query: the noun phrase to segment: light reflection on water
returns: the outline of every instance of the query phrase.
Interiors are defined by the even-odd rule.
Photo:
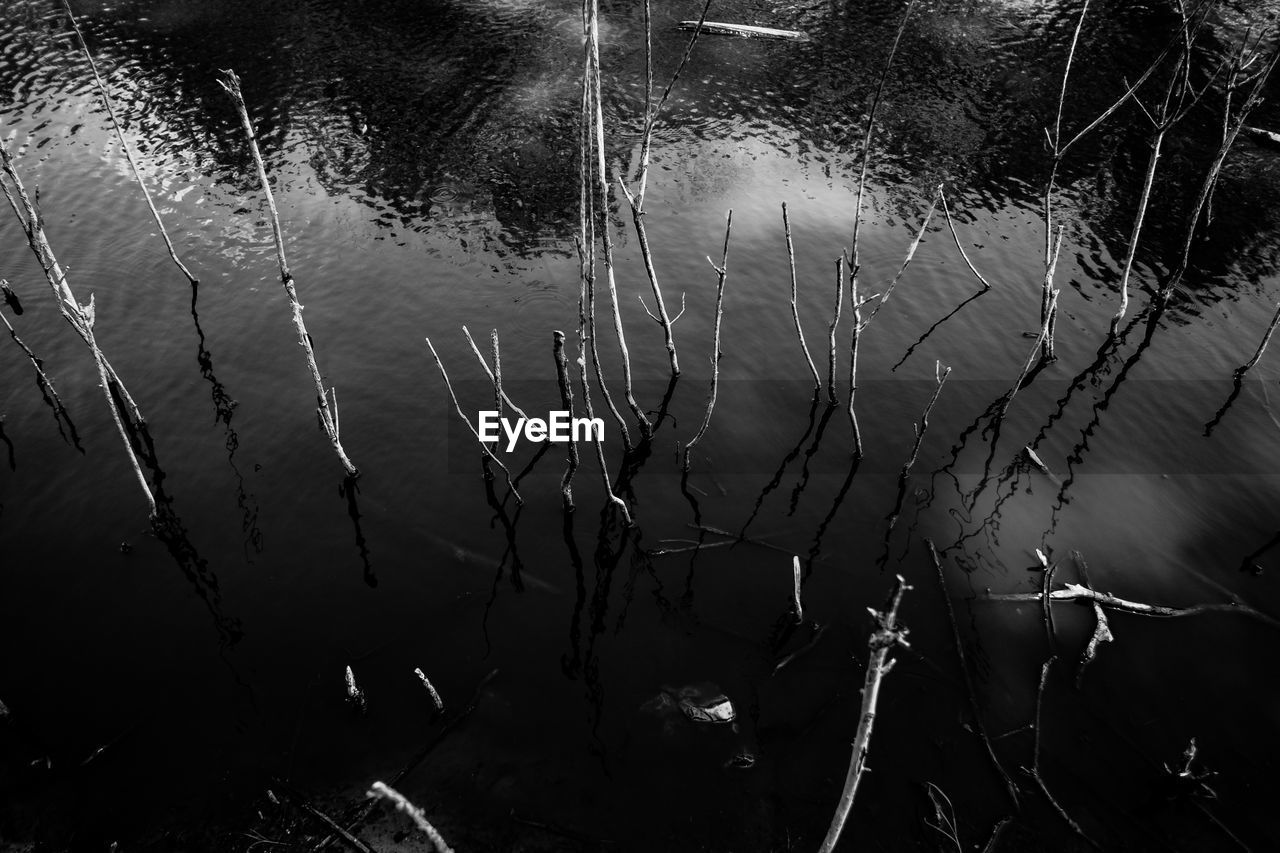
[[[0,410],[16,464],[1,488],[5,627],[0,696],[26,728],[12,754],[52,756],[53,774],[9,777],[42,817],[29,831],[66,843],[61,826],[111,839],[150,825],[126,793],[165,777],[185,825],[242,826],[198,806],[205,789],[244,803],[275,773],[326,798],[392,773],[432,731],[412,669],[422,667],[454,708],[496,667],[473,717],[411,785],[479,848],[505,842],[476,828],[511,811],[594,835],[675,849],[771,849],[821,834],[847,757],[869,607],[880,603],[894,569],[916,583],[905,614],[921,657],[900,663],[873,750],[876,780],[856,817],[869,838],[921,834],[914,786],[933,780],[953,796],[968,839],[981,839],[1005,806],[971,735],[924,537],[945,548],[953,596],[1039,588],[1033,548],[1048,550],[1071,581],[1070,550],[1086,554],[1098,588],[1161,603],[1243,599],[1266,610],[1275,553],[1260,554],[1261,579],[1236,568],[1276,532],[1274,373],[1264,359],[1210,439],[1201,435],[1267,325],[1275,296],[1275,156],[1242,141],[1223,178],[1215,222],[1187,290],[1147,340],[1138,323],[1114,355],[1099,359],[1146,152],[1140,117],[1129,113],[1063,165],[1061,211],[1070,218],[1057,361],[1021,393],[994,446],[982,414],[1015,377],[1036,324],[1043,234],[1037,199],[1049,166],[1040,129],[1052,111],[1076,4],[938,3],[914,20],[887,90],[861,244],[863,290],[882,290],[896,271],[936,183],[946,181],[962,241],[994,288],[984,296],[936,221],[891,300],[861,341],[859,418],[870,459],[853,470],[846,415],[813,410],[786,302],[789,283],[779,204],[790,206],[805,333],[821,363],[833,296],[833,262],[849,238],[863,110],[901,11],[896,3],[718,7],[717,17],[809,30],[808,44],[702,39],[657,132],[646,223],[669,301],[683,293],[688,310],[675,331],[686,370],[672,404],[675,421],[628,484],[640,527],[627,534],[600,521],[601,488],[587,466],[574,484],[579,508],[565,532],[554,452],[526,482],[527,506],[492,508],[421,339],[429,335],[460,382],[482,376],[458,329],[500,329],[505,375],[544,407],[554,404],[550,332],[576,323],[577,6],[516,3],[226,3],[74,4],[179,250],[201,279],[197,302],[165,256],[55,5],[19,1],[0,5],[0,130],[40,198],[51,240],[80,294],[96,293],[100,339],[147,414],[174,507],[219,586],[218,608],[150,535],[87,359],[55,315],[13,220],[0,217],[0,268],[28,306],[18,331],[46,362],[83,438],[85,456],[62,444],[15,348],[4,359]],[[1151,780],[1196,735],[1221,773],[1223,820],[1258,846],[1276,839],[1249,811],[1267,794],[1258,756],[1273,750],[1278,695],[1259,667],[1275,636],[1225,616],[1150,625],[1122,617],[1079,695],[1066,674],[1092,626],[1065,608],[1059,618],[1064,674],[1046,699],[1046,748],[1056,792],[1103,838],[1128,839],[1170,820]],[[340,391],[344,443],[365,475],[347,492],[322,437],[276,273],[266,216],[234,118],[213,76],[230,65],[244,78],[325,380]],[[956,601],[991,733],[1025,726],[1044,649],[1037,607]],[[1086,31],[1064,121],[1076,127],[1145,65],[1176,16],[1158,4],[1102,11]],[[740,776],[720,769],[727,743],[665,738],[638,710],[664,686],[713,680],[738,701],[761,762]],[[602,9],[611,169],[635,168],[643,90],[639,7]],[[631,293],[648,291],[630,223],[614,217],[622,303],[643,405],[656,406],[665,385],[662,337]],[[726,208],[734,209],[720,402],[683,495],[672,454],[701,420],[718,254]],[[789,604],[789,552],[805,559],[807,612],[831,631],[781,687],[771,673]],[[1160,191],[1162,211],[1186,205],[1213,142],[1216,118],[1194,114]],[[1154,285],[1182,237],[1180,215],[1154,218],[1139,257],[1139,282]],[[695,517],[772,543],[650,557],[667,540],[697,539]],[[937,359],[952,367],[911,479],[898,482]],[[677,62],[685,41],[669,27],[697,9],[656,7],[658,81]],[[341,701],[343,666],[358,671],[372,710],[355,720]],[[1067,845],[1049,812],[1017,830],[1026,845]],[[1009,768],[1030,760],[1025,734],[997,742]],[[1031,441],[1054,474],[1049,479],[1014,460]],[[1248,9],[1215,26],[1216,51],[1225,50]],[[1177,832],[1214,846],[1214,829],[1179,817]],[[50,793],[65,784],[94,803],[74,811]],[[58,770],[113,742],[81,775]],[[928,327],[963,305],[893,369]],[[1144,812],[1122,821],[1114,803]]]

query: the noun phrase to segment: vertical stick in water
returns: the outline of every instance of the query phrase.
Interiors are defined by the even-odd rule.
[[[859,342],[862,329],[861,306],[858,296],[857,270],[850,270],[850,294],[853,316],[853,324],[850,354],[848,412],[854,439],[854,457],[861,460],[863,454],[863,449],[860,428],[855,409],[855,399],[857,387],[857,367]]]
[[[727,275],[727,261],[732,221],[732,210],[728,210],[726,221],[726,225],[721,264],[717,266],[708,256],[707,260],[716,271],[718,275],[716,310],[713,333],[713,346],[711,358],[712,374],[707,406],[703,421],[697,433],[686,445],[684,451],[683,468],[687,473],[690,463],[690,452],[693,447],[703,436],[709,425],[716,399],[718,384],[718,367],[720,356],[720,334],[725,280]]]
[[[329,401],[317,363],[311,339],[302,316],[303,306],[299,303],[294,281],[287,264],[282,231],[276,206],[254,131],[241,90],[239,77],[231,70],[225,70],[224,79],[217,81],[231,98],[238,112],[256,168],[259,180],[267,201],[281,279],[292,309],[293,322],[313,380],[317,397],[317,413],[322,427],[348,476],[354,478],[359,476],[359,471],[348,457],[340,441],[335,410],[331,410]]]
[[[792,570],[793,574],[793,597],[797,623],[803,622],[803,610],[801,598],[801,566],[799,556],[793,556]]]
[[[75,33],[78,43],[90,66],[96,85],[105,105],[114,129],[128,163],[166,246],[172,260],[193,287],[198,285],[198,281],[177,255],[175,248],[143,180],[130,148],[123,134],[122,128],[109,93],[99,73],[95,62],[71,9],[68,0],[62,0],[64,10]]]
[[[1280,320],[1280,303],[1277,303],[1276,311],[1253,357],[1245,364],[1240,367],[1236,370],[1236,375],[1242,377],[1255,366],[1262,356]]]
[[[553,334],[553,352],[556,363],[557,375],[562,406],[568,413],[571,424],[573,417],[573,398],[571,381],[569,377],[567,357],[564,350],[565,334],[557,329]],[[561,483],[564,507],[571,511],[574,507],[571,485],[573,477],[579,465],[579,456],[576,442],[571,432],[568,447],[568,464]]]

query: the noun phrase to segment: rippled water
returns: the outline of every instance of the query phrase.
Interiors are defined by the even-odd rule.
[[[710,18],[807,31],[808,42],[700,38],[656,131],[646,222],[668,303],[687,307],[674,332],[685,370],[649,456],[625,464],[612,423],[604,447],[638,523],[627,530],[608,512],[593,461],[575,479],[576,513],[560,510],[561,451],[549,452],[520,486],[527,503],[493,501],[423,339],[430,336],[471,414],[492,397],[461,330],[500,332],[504,382],[526,410],[556,404],[551,330],[575,330],[581,20],[578,3],[178,0],[72,4],[178,251],[201,281],[195,295],[167,257],[58,2],[0,1],[0,129],[77,294],[95,296],[98,339],[147,417],[164,486],[193,550],[175,555],[155,538],[85,349],[60,319],[15,218],[0,215],[0,269],[26,310],[4,314],[42,360],[73,420],[81,449],[63,438],[18,346],[0,342],[0,702],[0,840],[63,849],[248,849],[256,837],[296,844],[324,829],[264,794],[282,779],[334,816],[404,764],[443,727],[413,669],[427,672],[451,715],[475,709],[401,785],[459,849],[816,850],[839,795],[857,720],[870,619],[900,571],[913,586],[902,609],[913,643],[885,682],[869,763],[847,833],[849,849],[931,849],[941,841],[926,782],[949,796],[963,847],[981,847],[1011,809],[975,729],[927,539],[939,547],[986,732],[1023,796],[1000,849],[1083,848],[1031,779],[1037,687],[1048,647],[1039,604],[980,600],[991,593],[1039,591],[1038,548],[1074,583],[1080,550],[1095,588],[1158,605],[1240,602],[1274,614],[1280,444],[1274,352],[1233,392],[1232,371],[1252,356],[1276,307],[1280,159],[1244,137],[1229,156],[1181,292],[1148,324],[1148,298],[1177,262],[1189,209],[1221,134],[1221,79],[1169,137],[1131,284],[1134,302],[1118,347],[1103,349],[1149,149],[1147,120],[1129,104],[1062,161],[1055,209],[1065,223],[1056,361],[1037,373],[994,432],[990,412],[1019,374],[1038,323],[1045,240],[1040,204],[1051,161],[1045,142],[1080,4],[935,0],[912,13],[879,111],[859,250],[863,293],[886,289],[941,182],[966,251],[994,287],[983,294],[939,218],[860,344],[858,415],[867,458],[855,466],[845,409],[816,404],[792,323],[781,202],[790,210],[805,334],[823,373],[838,254],[850,243],[865,113],[905,4],[716,3]],[[1110,642],[1077,685],[1079,657],[1094,627],[1089,607],[1055,607],[1057,660],[1042,696],[1040,772],[1062,807],[1103,847],[1209,849],[1280,844],[1269,810],[1280,747],[1275,628],[1231,612],[1163,621],[1113,613]],[[1153,1],[1091,7],[1065,101],[1063,132],[1072,134],[1110,104],[1177,32],[1177,5]],[[343,443],[363,474],[354,490],[316,428],[315,399],[279,282],[267,213],[234,111],[215,79],[227,67],[239,73],[276,194],[293,271],[326,384],[338,388]],[[609,169],[634,175],[643,117],[643,23],[638,3],[600,9]],[[633,294],[649,295],[635,234],[619,198],[611,217],[622,308],[641,406],[657,409],[667,387],[663,338]],[[712,682],[739,707],[738,731],[669,725],[642,709],[667,689]],[[717,404],[683,487],[674,453],[695,432],[705,406],[718,260],[727,209],[733,210]],[[1221,4],[1196,42],[1199,79],[1276,9],[1246,0]],[[655,5],[654,66],[663,85],[687,44],[673,24],[698,15],[694,3]],[[939,362],[951,367],[909,477],[899,478]],[[1168,778],[1193,737],[1218,799]],[[737,546],[655,555],[699,540],[693,522],[747,534]],[[382,814],[363,833],[379,849],[401,849],[401,820]],[[806,627],[792,631],[790,555],[803,562]],[[344,702],[347,665],[368,695],[363,717]],[[1248,124],[1280,129],[1275,97]],[[620,378],[614,338],[601,334],[606,372]],[[817,626],[825,628],[809,652],[775,673]],[[837,337],[845,377],[850,331],[847,307]],[[757,757],[749,771],[723,767],[742,750]],[[1050,474],[1022,459],[1030,443]]]

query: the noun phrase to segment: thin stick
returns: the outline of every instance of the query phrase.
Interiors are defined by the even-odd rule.
[[[869,639],[870,654],[862,693],[863,697],[861,713],[844,788],[828,831],[818,853],[833,853],[853,804],[859,782],[866,768],[866,760],[882,681],[896,662],[888,659],[890,650],[899,645],[909,649],[906,639],[906,629],[898,626],[898,612],[904,592],[910,589],[902,576],[898,575],[888,603],[882,612],[872,612],[876,625]]]
[[[1045,263],[1046,269],[1052,264],[1051,255],[1056,257],[1056,252],[1051,252],[1052,234],[1052,195],[1058,169],[1065,151],[1060,145],[1060,128],[1068,80],[1080,34],[1089,6],[1090,0],[1084,0],[1072,39],[1063,73],[1059,99],[1054,124],[1054,130],[1050,139],[1052,162],[1050,173],[1044,192],[1043,201],[1045,228]],[[1046,135],[1050,134],[1046,128]]]
[[[1277,303],[1276,312],[1271,321],[1261,342],[1252,358],[1245,364],[1238,368],[1235,372],[1236,376],[1243,377],[1247,372],[1253,368],[1262,356],[1280,320],[1280,303]]]
[[[943,368],[939,362],[935,362],[935,379],[936,385],[934,393],[922,414],[918,424],[912,424],[915,432],[915,440],[911,454],[902,469],[901,476],[905,478],[917,459],[919,451],[929,424],[928,417],[939,396],[944,384],[951,371],[950,367]]]
[[[864,456],[860,428],[855,410],[855,399],[857,387],[857,370],[859,342],[863,324],[861,316],[861,304],[858,298],[858,281],[856,269],[850,269],[850,297],[853,314],[853,325],[850,352],[848,412],[854,438],[854,457],[860,459]]]
[[[1137,602],[1121,598],[1108,593],[1096,591],[1080,584],[1066,583],[1064,588],[1051,591],[1048,597],[1051,602],[1069,602],[1082,601],[1095,602],[1105,608],[1153,618],[1179,618],[1221,612],[1247,616],[1275,628],[1280,628],[1280,620],[1247,605],[1235,603],[1216,603],[1196,605],[1181,608]],[[1042,601],[1043,592],[1029,593],[993,594],[985,596],[982,600],[999,601]]]
[[[4,323],[15,343],[21,348],[28,358],[36,372],[39,386],[43,389],[47,387],[55,407],[55,416],[59,415],[70,423],[66,410],[51,380],[43,370],[42,362],[18,335],[4,314],[0,311],[0,318]]]
[[[556,364],[558,382],[562,405],[569,414],[571,421],[573,414],[573,393],[568,371],[568,363],[564,350],[565,334],[557,329],[553,334],[553,354]],[[563,501],[566,510],[572,510],[574,506],[571,485],[573,477],[579,465],[579,456],[576,443],[571,435],[568,444],[568,464],[561,481]]]
[[[174,263],[193,286],[198,285],[198,280],[180,259],[149,192],[146,187],[130,147],[125,138],[111,98],[72,11],[68,0],[63,0],[62,4],[82,51],[90,66],[98,91],[102,98],[127,161],[167,248],[169,254]]]
[[[992,286],[973,264],[967,254],[960,240],[950,213],[942,186],[939,185],[939,197],[949,229],[956,246],[967,266],[984,286],[984,290],[989,290]]]
[[[868,114],[863,138],[861,163],[852,238],[851,258],[855,271],[860,266],[859,247],[859,236],[863,201],[876,111],[881,100],[885,84],[908,20],[914,8],[916,0],[910,0],[904,12],[889,53],[879,79]]]
[[[975,689],[968,668],[963,644],[939,556],[931,539],[925,539],[936,572],[946,608],[961,672],[976,730],[983,744],[991,764],[1003,781],[1010,799],[1015,809],[1021,808],[1016,786],[999,761],[995,753],[978,706]]]
[[[476,440],[486,457],[499,467],[506,477],[508,487],[518,504],[522,505],[523,501],[513,482],[510,472],[504,464],[493,454],[476,429],[464,412],[457,398],[448,375],[442,362],[429,338],[425,339],[445,383],[456,410]]]
[[[233,70],[225,70],[219,84],[229,95],[239,115],[256,168],[259,181],[267,201],[281,279],[292,309],[293,323],[305,355],[315,388],[318,416],[322,427],[348,476],[354,478],[359,477],[359,471],[348,457],[341,443],[336,423],[316,360],[311,337],[307,331],[302,313],[303,307],[298,300],[294,281],[287,264],[282,231],[274,198],[256,140],[256,135],[240,87],[240,80]]]
[[[643,437],[648,440],[652,433],[652,425],[636,401],[633,390],[630,357],[622,321],[614,271],[612,244],[608,219],[609,204],[604,147],[603,109],[602,105],[598,16],[598,0],[588,0],[587,29],[594,129],[595,163],[603,253],[603,259],[613,315],[615,332],[622,361],[624,394],[628,406],[638,421]]]
[[[387,799],[393,803],[397,809],[408,815],[413,822],[426,836],[437,853],[454,853],[446,841],[428,820],[424,812],[396,790],[391,788],[381,781],[375,781],[367,793],[367,797],[374,798]]]
[[[940,183],[918,231],[909,246],[902,265],[884,292],[879,302],[868,319],[870,321],[879,310],[882,305],[887,302],[895,286],[906,270],[912,260],[927,229],[938,203],[938,199],[942,191],[942,185]]]
[[[813,376],[815,393],[821,388],[820,378],[805,340],[798,313],[797,296],[797,279],[793,244],[789,222],[787,205],[784,201],[781,206],[790,272],[791,288],[791,308],[798,337],[804,356]]]
[[[1015,397],[1038,355],[1043,358],[1043,348],[1044,342],[1050,331],[1049,323],[1046,322],[1042,327],[1024,365],[1005,398],[996,419],[997,424],[1003,421]],[[1056,310],[1058,291],[1054,290],[1051,297],[1050,314]]]
[[[727,262],[733,213],[731,209],[727,212],[726,225],[721,264],[717,266],[708,256],[707,261],[716,271],[718,276],[715,318],[713,332],[713,346],[711,358],[712,374],[707,405],[703,421],[697,433],[685,446],[684,451],[683,467],[686,472],[690,464],[690,451],[702,437],[708,428],[716,399],[718,384],[718,368],[720,357],[720,333],[723,310],[723,299],[725,282],[727,275]]]
[[[1061,818],[1072,830],[1097,850],[1099,846],[1065,810],[1051,793],[1041,774],[1039,764],[1041,749],[1041,722],[1043,698],[1050,670],[1057,657],[1051,657],[1043,664],[1037,692],[1034,732],[1033,761],[1031,775],[1048,801]]]
[[[837,400],[835,384],[835,374],[837,361],[836,340],[836,332],[840,320],[843,301],[844,270],[843,263],[843,255],[836,259],[836,288],[835,305],[832,319],[829,325],[829,334],[828,385],[828,400],[830,404],[835,404]]]
[[[42,219],[32,203],[13,165],[12,157],[5,145],[0,141],[0,166],[13,184],[16,202],[7,183],[0,181],[0,185],[14,210],[51,288],[62,315],[90,349],[99,375],[100,384],[114,423],[125,447],[134,474],[147,502],[150,518],[153,522],[158,518],[155,498],[144,474],[112,393],[115,389],[129,410],[135,431],[145,425],[145,421],[129,393],[99,347],[93,330],[95,315],[93,296],[83,307],[78,301],[67,280],[66,274],[54,255],[44,230]]]
[[[803,608],[801,598],[801,566],[799,557],[793,555],[792,569],[793,575],[793,597],[795,608],[796,619],[797,623],[803,623]]]
[[[1092,602],[1095,618],[1095,629],[1082,655],[1079,667],[1077,671],[1076,684],[1078,688],[1082,682],[1085,669],[1090,662],[1096,657],[1098,650],[1103,643],[1110,642],[1114,640],[1106,613],[1100,604],[1096,600]],[[1088,567],[1081,553],[1077,550],[1073,550],[1071,554],[1078,568],[1078,573],[1083,586],[1091,588],[1088,576]]]

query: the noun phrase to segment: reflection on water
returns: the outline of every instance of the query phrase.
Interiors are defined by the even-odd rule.
[[[688,305],[674,332],[686,377],[668,383],[662,337],[631,292],[648,290],[638,245],[615,200],[610,233],[640,405],[659,426],[631,453],[610,428],[604,478],[584,453],[570,513],[562,512],[560,450],[529,446],[504,459],[527,501],[518,506],[484,467],[421,346],[431,336],[470,414],[493,400],[458,326],[502,329],[505,382],[531,413],[560,405],[547,331],[576,323],[581,18],[578,3],[490,0],[74,1],[146,181],[201,289],[175,279],[56,1],[0,0],[0,132],[36,184],[49,238],[98,302],[98,332],[151,419],[133,441],[160,499],[159,549],[148,548],[93,370],[43,298],[17,222],[0,216],[4,310],[77,418],[53,424],[16,346],[0,362],[0,645],[0,692],[14,725],[0,721],[1,833],[59,849],[183,836],[189,849],[243,849],[245,827],[279,842],[293,812],[259,799],[275,774],[333,816],[447,730],[406,788],[460,848],[495,849],[609,838],[625,849],[777,850],[816,847],[838,795],[858,710],[868,619],[898,571],[915,585],[902,607],[914,650],[891,673],[853,823],[866,846],[936,842],[922,791],[942,790],[953,803],[961,847],[982,846],[1009,806],[999,766],[1030,766],[1045,630],[1041,605],[985,601],[985,592],[1037,592],[1049,581],[1036,549],[1059,566],[1054,586],[1079,580],[1064,555],[1083,552],[1093,588],[1159,604],[1242,602],[1275,611],[1277,426],[1267,358],[1233,386],[1231,373],[1256,347],[1277,298],[1277,154],[1243,138],[1225,163],[1181,293],[1166,305],[1147,303],[1178,261],[1196,194],[1222,135],[1221,86],[1211,71],[1272,4],[1223,1],[1196,40],[1193,79],[1211,93],[1168,138],[1130,286],[1136,306],[1114,337],[1106,336],[1149,151],[1150,124],[1131,102],[1061,162],[1055,206],[1066,221],[1056,362],[1036,365],[1001,416],[1038,324],[1044,236],[1039,200],[1051,166],[1042,128],[1052,119],[1081,3],[954,0],[924,4],[909,18],[878,116],[860,255],[865,293],[891,283],[937,184],[948,185],[957,232],[933,222],[885,311],[859,341],[858,417],[865,458],[842,411],[815,398],[788,307],[790,276],[778,205],[789,204],[802,324],[820,341],[831,319],[830,263],[847,247],[865,112],[905,4],[728,1],[713,18],[806,31],[805,43],[702,37],[657,126],[645,221],[661,280]],[[1280,843],[1268,814],[1280,692],[1263,668],[1278,638],[1229,614],[1160,622],[1112,614],[1114,636],[1075,684],[1092,611],[1060,605],[1053,612],[1057,654],[1043,697],[1038,768],[1067,813],[1106,847],[1267,848]],[[278,286],[267,219],[235,117],[215,80],[225,67],[239,73],[277,198],[309,326],[326,344],[326,386],[342,388],[344,433],[365,474],[337,491]],[[1062,127],[1070,135],[1110,105],[1178,32],[1178,4],[1145,1],[1089,9],[1067,92]],[[643,7],[634,2],[601,9],[609,177],[635,177],[643,115]],[[735,736],[669,740],[639,710],[667,685],[716,683],[742,712]],[[715,294],[705,263],[720,247],[724,209],[736,219],[715,416],[689,472],[677,458],[705,412]],[[1076,849],[1067,826],[1016,773],[1025,803],[1002,837],[1007,849]],[[678,63],[696,5],[655,4],[654,64],[659,85]],[[1209,803],[1165,777],[1194,736],[1219,798]],[[423,709],[419,667],[455,709],[485,679],[466,724],[447,729]],[[370,713],[355,719],[343,703],[342,670],[357,656]],[[918,423],[938,359],[955,369],[924,430]],[[937,543],[960,635],[954,639],[924,539]],[[806,625],[791,611],[791,556],[801,557]],[[616,343],[605,333],[598,350],[611,380],[619,375]],[[605,500],[603,479],[635,513],[631,528]],[[727,747],[754,756],[750,770],[724,768]],[[1249,122],[1280,129],[1274,97]],[[994,286],[979,291],[957,243]],[[961,642],[975,695],[953,667]],[[975,706],[992,751],[966,727]]]

